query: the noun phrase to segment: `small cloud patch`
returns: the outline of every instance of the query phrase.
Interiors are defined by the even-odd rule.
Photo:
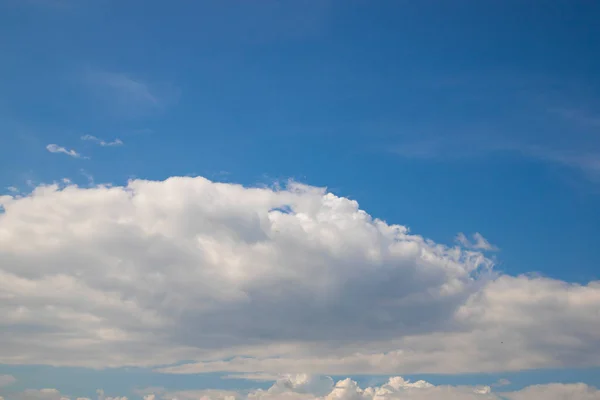
[[[76,150],[72,149],[69,150],[64,147],[60,146],[56,144],[48,144],[46,147],[47,151],[51,152],[52,153],[61,153],[65,154],[74,158],[86,158],[88,157],[84,157],[79,153]]]
[[[83,136],[82,135],[81,140],[94,142],[103,147],[109,147],[120,146],[124,144],[122,140],[118,138],[112,141],[108,141],[108,142],[92,135],[87,134]]]
[[[492,244],[478,232],[472,235],[473,241],[467,238],[465,234],[461,232],[456,237],[455,241],[462,246],[468,249],[488,251],[498,251],[499,249],[498,247]]]

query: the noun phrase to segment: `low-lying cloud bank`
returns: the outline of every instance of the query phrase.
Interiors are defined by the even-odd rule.
[[[269,374],[305,372],[330,375],[475,372],[600,365],[600,281],[581,285],[541,277],[499,275],[493,271],[493,263],[481,249],[442,245],[412,233],[404,226],[387,223],[361,211],[356,201],[334,195],[323,189],[290,182],[285,188],[248,188],[237,185],[212,182],[203,178],[174,177],[163,181],[132,180],[124,187],[39,186],[29,196],[0,196],[0,315],[0,363],[101,367],[130,365],[155,366],[164,373],[194,373],[214,371]],[[197,360],[180,366],[180,360]]]
[[[280,379],[267,390],[254,390],[243,392],[216,390],[204,390],[171,392],[160,389],[141,390],[136,399],[151,400],[440,400],[554,400],[600,400],[600,391],[593,387],[583,384],[551,384],[530,386],[518,391],[494,393],[490,386],[437,386],[425,381],[411,382],[400,377],[391,377],[387,383],[380,386],[360,388],[357,383],[349,378],[334,383],[330,377],[314,377],[301,374]],[[40,390],[29,390],[16,395],[15,400],[75,400],[76,398],[63,395],[57,389],[44,389]],[[108,397],[99,389],[98,400],[128,400],[128,397]],[[77,398],[77,400],[91,400],[86,398]]]

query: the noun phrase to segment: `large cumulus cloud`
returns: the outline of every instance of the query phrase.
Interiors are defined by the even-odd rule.
[[[592,282],[585,287],[543,278],[499,276],[492,271],[493,262],[479,251],[441,245],[409,232],[406,227],[383,222],[360,210],[356,202],[313,187],[291,183],[285,189],[249,188],[202,179],[174,177],[163,181],[133,180],[123,187],[40,186],[26,197],[0,196],[4,211],[0,216],[0,311],[5,317],[1,321],[0,362],[91,366],[158,365],[193,359],[199,362],[162,369],[166,372],[229,371],[247,373],[315,372],[326,373],[456,372],[595,364],[600,358],[600,315],[593,310],[600,297],[600,283]]]

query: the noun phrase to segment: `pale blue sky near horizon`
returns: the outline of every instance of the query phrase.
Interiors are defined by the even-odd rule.
[[[217,1],[3,0],[0,7],[0,194],[28,190],[33,186],[66,178],[83,186],[93,183],[125,184],[132,177],[157,180],[179,175],[200,175],[210,179],[253,186],[294,179],[314,186],[327,186],[333,193],[354,199],[372,216],[408,226],[416,233],[451,246],[458,232],[479,232],[498,248],[496,269],[512,275],[535,273],[570,282],[586,283],[600,278],[600,23],[600,2],[555,0],[545,1],[299,1],[223,2]],[[519,387],[543,381],[572,380],[573,375],[598,386],[597,369],[503,374]],[[140,386],[156,377],[149,369],[133,373],[141,383],[97,371],[105,389]],[[39,366],[0,366],[0,371],[17,377],[21,386],[28,378],[45,385]],[[71,370],[58,368],[53,375],[66,389],[95,380],[93,373],[82,369],[82,381],[70,381]],[[219,380],[217,373],[203,378],[167,376],[164,384],[199,385]],[[454,382],[480,383],[481,377],[457,377]],[[254,384],[222,379],[220,386]]]

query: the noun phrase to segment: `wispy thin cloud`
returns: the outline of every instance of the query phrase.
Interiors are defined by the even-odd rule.
[[[389,147],[389,151],[399,156],[412,159],[431,160],[451,160],[469,158],[475,158],[485,156],[495,152],[510,151],[517,151],[522,147],[512,139],[501,137],[497,135],[478,132],[473,134],[451,134],[444,136],[430,136],[419,139],[408,138],[395,146]]]
[[[13,377],[15,376],[9,375],[0,375],[0,387],[6,386],[12,384],[16,382],[16,378]]]
[[[403,158],[425,162],[469,161],[493,158],[497,160],[501,157],[510,162],[520,158],[576,171],[592,181],[600,181],[600,103],[595,95],[591,95],[587,83],[549,77],[508,74],[498,74],[494,72],[480,74],[474,78],[458,77],[452,85],[441,84],[436,79],[429,90],[432,98],[439,94],[442,98],[450,98],[461,107],[439,108],[437,102],[432,102],[426,114],[439,116],[432,119],[413,118],[385,121],[378,130],[387,132],[392,141],[383,144],[387,150]]]
[[[479,138],[464,136],[454,136],[450,138],[441,137],[428,139],[420,141],[408,141],[390,148],[391,152],[404,158],[428,161],[444,161],[477,159],[495,154],[515,154],[527,159],[531,159],[577,169],[584,173],[589,180],[600,181],[600,151],[595,143],[582,144],[572,143],[567,146],[560,147],[560,143],[532,144],[523,142],[507,137],[487,137],[483,135]]]
[[[135,79],[125,74],[121,73],[97,72],[93,76],[99,81],[97,82],[103,84],[117,92],[122,96],[134,101],[148,105],[157,106],[160,104],[160,98],[153,92],[148,84],[140,80]]]
[[[592,180],[600,180],[600,151],[595,151],[555,149],[542,146],[524,146],[521,150],[522,154],[544,161],[561,164],[570,167],[579,169],[585,173]]]
[[[232,379],[247,380],[259,382],[265,382],[276,381],[282,377],[283,375],[272,374],[268,373],[241,373],[239,374],[230,374],[222,377],[225,379]]]
[[[86,178],[88,182],[88,185],[93,186],[95,185],[95,181],[93,176],[85,170],[84,169],[80,169],[80,174]]]
[[[56,144],[48,144],[46,147],[47,150],[52,153],[62,153],[70,156],[74,158],[88,158],[83,156],[79,153],[73,149],[68,150],[64,147],[60,146]]]
[[[501,378],[495,383],[490,386],[495,387],[499,387],[506,386],[511,384],[511,381],[507,379],[503,378]]]
[[[87,134],[83,136],[82,135],[81,140],[94,142],[103,147],[109,147],[120,146],[124,144],[122,140],[118,138],[112,141],[108,142],[92,135]]]
[[[148,82],[123,72],[113,72],[98,70],[87,70],[84,76],[84,79],[93,94],[97,96],[116,112],[132,116],[137,116],[154,113],[162,111],[179,97],[179,91],[170,84],[162,85]]]
[[[572,121],[580,125],[588,127],[596,128],[600,128],[600,116],[592,113],[586,110],[574,108],[552,108],[549,110],[553,113],[558,115],[567,120]]]
[[[143,135],[155,133],[153,132],[155,131],[149,128],[141,128],[139,129],[135,129],[129,132],[127,132],[128,134],[137,135]]]
[[[476,250],[491,251],[499,251],[498,247],[492,244],[478,232],[474,233],[472,236],[473,240],[471,241],[465,234],[461,232],[456,237],[456,241],[464,247],[470,249]]]

